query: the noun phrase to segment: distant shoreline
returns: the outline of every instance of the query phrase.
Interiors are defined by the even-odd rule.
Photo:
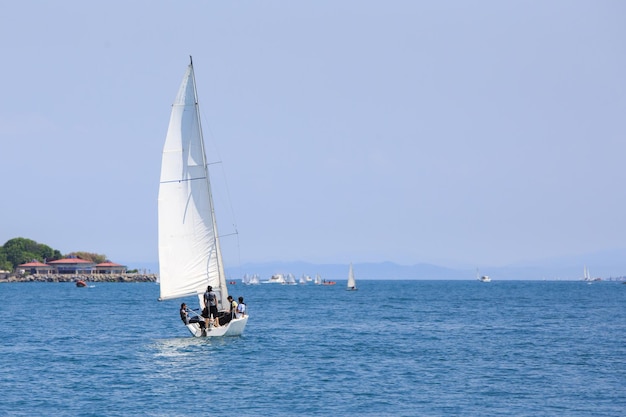
[[[0,283],[36,282],[62,283],[67,282],[75,282],[81,280],[87,282],[156,282],[157,278],[156,274],[145,274],[129,273],[127,274],[97,274],[73,275],[61,274],[39,275],[27,275],[23,276],[15,275],[8,276],[0,279]]]

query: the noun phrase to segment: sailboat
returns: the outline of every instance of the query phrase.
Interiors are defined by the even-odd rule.
[[[158,202],[158,228],[160,300],[198,296],[201,311],[204,307],[203,295],[209,284],[217,295],[219,316],[231,317],[226,311],[229,307],[228,294],[211,188],[200,118],[192,58],[172,106],[169,126],[163,150]],[[190,323],[185,325],[194,337],[238,336],[242,334],[249,318],[247,314],[240,318],[232,318],[229,322],[217,327],[209,327],[203,332],[198,323]],[[202,322],[203,317],[196,317]],[[192,310],[191,314],[199,315]]]
[[[346,289],[350,291],[356,291],[357,289],[353,271],[352,263],[350,263],[349,274],[348,276],[347,287]]]
[[[259,276],[256,274],[251,275],[245,274],[242,280],[243,284],[246,285],[258,285],[259,283]]]
[[[489,276],[485,275],[480,276],[479,272],[478,267],[476,271],[477,280],[481,282],[487,282],[485,283],[491,282],[491,278]]]
[[[589,270],[585,265],[584,269],[584,273],[583,280],[589,282],[597,281],[601,281],[601,278],[592,278],[590,274]]]
[[[285,278],[285,285],[297,285],[297,283],[293,274],[289,273]]]

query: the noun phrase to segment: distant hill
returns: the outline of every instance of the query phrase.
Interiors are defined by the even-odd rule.
[[[626,250],[614,250],[583,255],[521,262],[505,266],[480,266],[480,274],[488,275],[494,280],[582,280],[585,265],[589,270],[592,276],[606,279],[626,276]],[[453,280],[471,280],[476,278],[476,268],[451,268],[425,263],[410,265],[401,265],[390,262],[378,263],[354,263],[354,269],[357,279]],[[305,262],[266,262],[264,263],[246,263],[239,266],[227,265],[226,272],[228,279],[241,279],[244,274],[258,274],[262,280],[266,280],[272,275],[278,273],[292,273],[297,279],[304,274],[313,277],[317,274],[328,280],[347,280],[348,264],[317,264]],[[127,262],[128,268],[136,268],[145,273],[158,273],[158,263],[137,263]]]

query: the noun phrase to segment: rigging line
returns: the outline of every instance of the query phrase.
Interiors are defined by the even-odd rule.
[[[240,245],[236,222],[236,218],[232,202],[232,200],[225,170],[221,155],[214,135],[209,122],[202,112],[198,112],[202,123],[209,135],[205,135],[205,139],[210,138],[217,157],[217,162],[207,163],[207,168],[212,165],[218,164],[221,165],[222,176],[225,187],[226,195],[231,217],[235,231],[234,233],[237,237],[237,246],[239,266],[241,268],[241,262]]]
[[[224,166],[220,161],[219,165],[221,166],[222,176],[224,183],[228,204],[230,211],[231,218],[233,221],[233,225],[235,232],[231,233],[237,235],[237,240],[238,252],[239,250],[239,242],[238,233],[235,214],[232,202],[232,200],[228,183],[225,169],[224,170]],[[215,145],[216,150],[219,157],[219,153],[217,150],[217,146]],[[241,253],[238,253],[239,258]],[[221,156],[220,159],[221,161]],[[212,164],[207,164],[210,165]]]
[[[215,140],[215,137],[208,122],[205,117],[201,115],[203,122],[203,126],[206,126],[209,132],[209,136],[212,140],[212,144],[218,157],[218,161],[210,163],[207,163],[207,167],[213,165],[219,164],[222,168],[222,175],[225,186],[225,190],[226,192],[232,219],[234,220],[235,216],[229,187],[226,178],[227,178],[226,174],[220,153]]]

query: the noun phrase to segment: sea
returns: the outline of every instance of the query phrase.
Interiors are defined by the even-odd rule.
[[[331,286],[262,284],[254,286],[228,285],[231,296],[244,296],[250,316],[245,333],[239,337],[214,339],[192,338],[178,317],[180,301],[196,306],[196,298],[158,302],[158,283],[93,283],[82,289],[70,283],[0,283],[0,416],[525,416],[626,416],[626,285],[616,282],[532,281],[433,281],[361,280],[355,292],[345,291],[345,280]]]

